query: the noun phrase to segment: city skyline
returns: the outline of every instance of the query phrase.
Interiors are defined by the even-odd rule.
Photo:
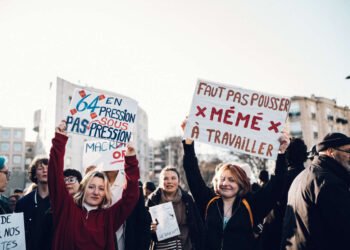
[[[270,1],[259,2],[223,1],[219,3],[208,1],[182,1],[170,2],[158,1],[144,2],[102,1],[97,5],[92,1],[83,1],[51,3],[39,0],[24,1],[0,1],[0,32],[5,34],[0,42],[0,84],[1,126],[25,127],[28,140],[35,140],[35,134],[32,130],[35,110],[45,104],[46,92],[51,84],[56,82],[57,76],[70,82],[115,92],[135,99],[147,113],[149,121],[149,137],[155,139],[181,134],[180,123],[189,111],[196,82],[199,78],[269,93],[287,96],[308,96],[314,95],[336,100],[338,105],[345,106],[350,104],[348,100],[350,81],[344,78],[350,74],[350,36],[347,32],[350,28],[350,3],[339,1],[304,2],[296,1],[285,3]]]

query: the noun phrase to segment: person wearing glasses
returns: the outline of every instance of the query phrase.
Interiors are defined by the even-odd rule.
[[[330,250],[335,249],[340,250],[345,249],[349,249],[350,243],[350,138],[344,134],[340,133],[328,133],[316,147],[318,154],[314,159],[311,165],[300,173],[293,182],[289,190],[287,206],[284,219],[282,238],[282,249],[305,249]]]
[[[268,184],[255,193],[251,192],[250,180],[245,171],[240,167],[236,165],[228,163],[220,163],[217,167],[215,175],[213,179],[213,189],[207,186],[201,175],[194,147],[194,142],[190,139],[184,139],[183,144],[184,152],[183,165],[190,190],[200,211],[205,223],[206,235],[205,250],[227,250],[231,249],[240,250],[253,250],[256,244],[255,233],[257,230],[257,223],[261,222],[274,206],[280,194],[284,179],[287,166],[285,158],[285,152],[289,144],[289,138],[283,133],[279,139],[280,144],[278,157],[276,162],[275,173],[271,178]],[[181,125],[184,131],[187,122],[186,119]]]
[[[44,218],[45,212],[49,209],[50,205],[48,183],[48,158],[44,156],[36,156],[33,160],[29,167],[29,177],[32,182],[36,184],[36,188],[26,195],[19,199],[16,205],[15,212],[24,212],[25,239],[26,237],[26,249],[29,250],[40,249],[40,240],[45,230],[42,225],[43,225]]]
[[[73,196],[74,195],[78,192],[81,180],[82,180],[82,176],[80,172],[78,170],[74,169],[65,169],[63,173],[64,177],[64,180],[66,188],[69,194]]]
[[[49,170],[48,174],[51,205],[53,214],[54,235],[52,245],[52,250],[73,250],[77,249],[92,250],[115,250],[115,233],[132,211],[138,199],[139,195],[138,181],[139,177],[139,171],[135,148],[128,143],[125,158],[125,174],[126,182],[121,199],[111,206],[112,196],[106,174],[99,171],[92,171],[85,175],[80,184],[78,192],[72,197],[68,192],[65,185],[63,173],[65,149],[68,138],[66,131],[66,122],[62,120],[56,129],[55,137],[52,140],[52,146],[50,152]]]
[[[4,156],[0,156],[0,198],[0,214],[12,213],[10,212],[12,212],[8,205],[8,203],[2,199],[2,197],[1,193],[5,191],[10,177],[10,173],[8,168],[6,164],[6,159]]]

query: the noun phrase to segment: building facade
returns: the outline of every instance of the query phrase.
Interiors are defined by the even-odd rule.
[[[48,154],[51,146],[51,140],[54,134],[54,130],[58,123],[67,116],[72,95],[75,88],[82,88],[91,91],[121,96],[121,95],[110,91],[102,90],[90,87],[86,87],[71,83],[58,77],[56,83],[50,83],[49,92],[46,103],[47,103],[43,109],[36,112],[34,116],[34,130],[38,132],[36,148],[36,154]],[[142,108],[138,106],[137,116],[134,136],[134,140],[140,167],[141,177],[142,181],[148,173],[148,120],[146,112]],[[69,138],[65,158],[65,168],[73,168],[83,172],[84,166],[82,166],[83,145],[85,140],[92,140],[93,138],[86,137],[79,135],[69,134]]]
[[[338,106],[335,100],[315,96],[313,95],[310,97],[293,96],[291,99],[291,106],[289,112],[289,118],[287,124],[288,129],[291,136],[301,138],[304,140],[309,149],[314,145],[321,141],[326,134],[330,132],[340,132],[349,135],[350,133],[350,127],[349,123],[350,117],[350,112],[349,107]]]
[[[0,127],[0,155],[6,156],[8,160],[8,164],[12,172],[24,171],[25,159],[25,128],[7,127]]]
[[[25,182],[25,129],[16,127],[0,127],[0,155],[7,157],[7,164],[11,172],[11,178],[7,187],[6,191],[6,195],[10,194],[14,189],[19,188],[24,188]]]

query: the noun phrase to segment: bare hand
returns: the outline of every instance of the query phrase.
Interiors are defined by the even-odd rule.
[[[188,118],[188,116],[186,116],[186,117],[182,122],[180,126],[181,126],[183,133],[185,130],[185,128],[187,124]],[[185,143],[190,145],[191,144],[193,143],[193,140],[188,138],[186,138]]]
[[[281,136],[279,138],[280,145],[279,149],[279,153],[280,153],[284,154],[290,143],[289,134],[287,132],[283,131]]]
[[[131,156],[136,155],[135,147],[134,147],[133,143],[129,142],[127,145],[126,156]]]
[[[183,132],[185,131],[186,123],[187,125],[188,116],[186,116],[186,118],[182,121],[181,125],[180,125]]]
[[[67,129],[66,125],[66,121],[65,120],[61,120],[61,121],[57,127],[56,126],[55,132],[63,135],[67,135],[66,129]]]
[[[152,221],[150,228],[150,229],[152,232],[156,232],[157,228],[157,223],[153,222]]]

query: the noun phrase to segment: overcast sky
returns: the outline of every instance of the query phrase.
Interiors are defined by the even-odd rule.
[[[337,100],[338,105],[350,105],[350,80],[344,80],[350,73],[350,1],[343,0],[299,1],[237,1],[233,0],[221,1],[193,0],[105,1],[73,1],[5,0],[0,0],[0,98],[1,114],[0,125],[23,127],[27,129],[27,139],[35,140],[35,134],[29,131],[33,126],[33,112],[41,107],[50,82],[55,82],[57,76],[73,83],[91,86],[119,93],[136,99],[149,116],[149,137],[159,139],[180,133],[179,124],[189,111],[196,80],[200,78],[260,91],[287,96],[299,95],[306,96],[313,94]]]

